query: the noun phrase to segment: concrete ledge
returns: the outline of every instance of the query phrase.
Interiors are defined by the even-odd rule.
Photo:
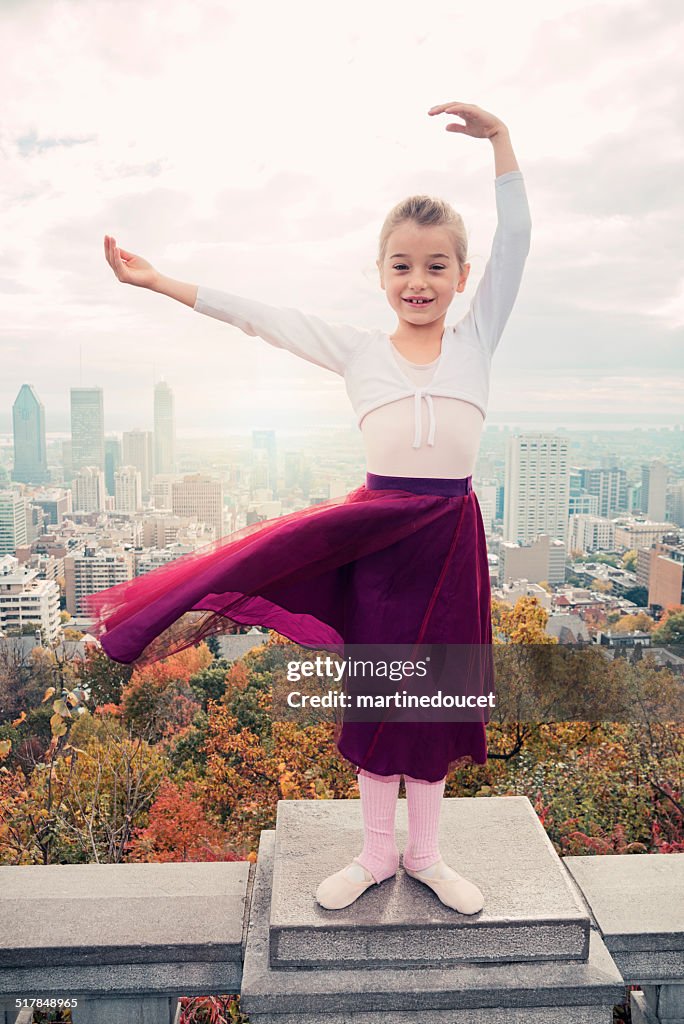
[[[622,973],[626,984],[679,982],[684,978],[684,853],[663,855],[655,854],[567,857],[562,861],[581,889],[606,944]]]
[[[0,997],[12,999],[27,996],[61,997],[132,996],[172,996],[240,993],[242,970],[240,963],[214,961],[207,963],[194,961],[184,964],[174,963],[149,965],[145,964],[125,964],[96,966],[60,965],[43,968],[35,967],[27,969],[12,968],[0,970]]]
[[[572,1024],[611,1024],[613,1006],[626,997],[622,979],[597,931],[590,931],[589,961],[464,964],[442,967],[369,968],[361,949],[356,971],[329,968],[286,970],[271,968],[269,961],[269,919],[275,846],[275,831],[262,831],[243,971],[241,1006],[252,1022],[287,1024],[336,1024],[373,1021],[415,1021],[417,1012],[431,1014],[421,1019],[452,1024],[491,1024],[541,1024],[549,1021],[549,1008],[559,1011],[553,1018]],[[433,894],[426,890],[424,897],[427,905]]]
[[[0,867],[0,998],[42,996],[114,999],[119,996],[138,1000],[127,1005],[142,1007],[146,999],[240,991],[251,865],[245,862]]]
[[[249,867],[249,862],[193,863],[100,865],[0,866],[0,968],[65,965],[77,962],[82,965],[186,962],[190,959],[240,963]]]
[[[483,962],[586,960],[589,952],[590,917],[526,796],[497,798],[445,798],[440,816],[440,847],[447,862],[481,887],[485,897],[485,910],[474,916],[461,915],[443,905],[433,893],[399,869],[397,876],[369,889],[357,903],[341,911],[327,911],[314,901],[319,882],[349,862],[363,847],[363,826],[360,800],[280,801],[277,809],[275,860],[270,922],[270,965],[275,968],[318,967],[355,970],[361,960],[367,967],[405,967],[439,963],[444,967],[465,962]],[[407,803],[401,799],[397,805],[396,830],[399,849],[406,846],[408,828]]]
[[[451,1024],[561,1024],[561,1020],[548,1006],[519,1010],[508,1008],[493,1008],[458,1011],[450,1010],[433,1010],[417,1019],[414,1011],[393,1011],[390,1019],[385,1011],[378,1012],[307,1014],[249,1014],[250,1024],[389,1024],[419,1024]],[[589,1006],[563,1007],[562,1024],[613,1024],[613,1008],[600,1008]]]

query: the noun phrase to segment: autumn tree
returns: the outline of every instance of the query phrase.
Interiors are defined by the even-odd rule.
[[[134,671],[121,694],[121,707],[124,721],[130,726],[134,734],[154,742],[190,724],[201,706],[190,685],[190,679],[209,666],[212,660],[211,654],[205,644],[189,648],[162,660]]]
[[[86,644],[86,657],[80,664],[78,674],[81,685],[86,686],[90,693],[93,707],[110,703],[119,704],[124,687],[130,682],[134,667],[116,662],[109,659],[99,644]]]
[[[187,781],[182,788],[168,779],[161,785],[149,812],[149,824],[137,829],[129,845],[126,860],[131,861],[161,862],[210,861],[232,861],[240,859],[229,847],[228,836],[215,821],[211,820],[198,795],[196,786]]]
[[[637,549],[631,549],[623,553],[622,558],[622,567],[626,570],[632,572],[636,572],[638,557],[638,553]]]
[[[668,607],[653,634],[653,638],[657,643],[665,645],[684,645],[684,607],[681,605]]]
[[[167,774],[167,765],[162,756],[142,740],[133,738],[118,721],[96,721],[86,708],[87,694],[81,689],[57,691],[50,686],[42,701],[51,707],[50,723],[52,738],[47,749],[29,771],[4,769],[1,786],[7,799],[0,800],[0,860],[12,863],[68,863],[88,861],[116,862],[121,860],[133,828],[141,824],[159,784]],[[3,742],[4,757],[8,755],[9,740]]]
[[[643,632],[651,632],[654,627],[654,621],[644,612],[638,612],[640,613],[624,615],[616,621],[612,628],[613,633],[620,633],[624,634],[636,631]]]

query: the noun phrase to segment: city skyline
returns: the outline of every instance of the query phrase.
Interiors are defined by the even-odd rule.
[[[488,413],[483,430],[521,430],[534,429],[579,431],[589,429],[604,431],[619,431],[661,429],[684,430],[684,411],[667,416],[661,413],[637,414],[627,410],[622,417],[618,414],[597,410],[559,414],[546,413],[524,409]],[[175,396],[176,390],[166,381],[162,379],[147,389],[147,417],[138,409],[131,414],[105,408],[104,431],[105,439],[118,435],[124,440],[126,434],[144,433],[154,437],[154,399],[160,384]],[[206,437],[218,438],[275,430],[282,435],[308,433],[307,423],[283,420],[275,427],[266,428],[256,423],[226,424],[219,430],[189,427],[173,433],[179,440]],[[14,399],[13,407],[25,387],[36,395],[42,410],[42,419],[46,437],[52,441],[72,438],[68,410],[64,418],[63,429],[45,429],[45,423],[50,421],[51,417],[32,383],[24,381]],[[347,417],[316,424],[322,429],[358,429],[353,412],[349,406]],[[11,412],[8,432],[0,430],[0,444],[13,443],[14,433]],[[173,424],[177,421],[174,396],[171,398]],[[93,388],[82,390],[99,391],[104,389]],[[151,465],[155,454],[150,451]]]
[[[541,3],[508,10],[497,4],[494,35],[489,4],[457,12],[444,0],[434,3],[429,25],[417,32],[386,0],[332,12],[305,1],[308,32],[319,31],[321,44],[314,52],[290,27],[288,9],[275,9],[266,26],[255,8],[153,2],[144,9],[96,1],[87,7],[13,4],[0,11],[0,81],[7,97],[3,235],[8,240],[0,268],[3,356],[0,389],[0,435],[11,433],[11,401],[28,374],[46,409],[48,433],[67,428],[69,386],[99,386],[107,393],[107,432],[152,426],[139,418],[151,387],[163,375],[176,391],[177,429],[210,433],[354,422],[340,378],[163,298],[117,284],[101,253],[105,231],[170,275],[386,332],[395,322],[378,283],[374,262],[377,234],[388,208],[405,195],[422,190],[446,197],[462,212],[470,235],[471,278],[446,322],[463,316],[484,267],[494,227],[493,163],[489,143],[445,132],[446,119],[427,118],[428,106],[455,98],[478,103],[506,120],[525,176],[533,217],[533,242],[520,296],[494,361],[488,420],[496,423],[516,409],[557,419],[591,415],[675,423],[684,404],[682,263],[677,244],[683,226],[678,164],[682,101],[676,42],[679,8],[668,0],[631,3],[627,20],[621,3],[559,0],[552,14]],[[234,100],[249,79],[249,104]],[[159,115],[161,97],[179,116]]]

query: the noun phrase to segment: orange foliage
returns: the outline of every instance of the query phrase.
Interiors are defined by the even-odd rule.
[[[121,695],[121,708],[124,719],[137,733],[146,735],[151,739],[158,740],[165,736],[173,735],[176,731],[189,725],[200,705],[191,692],[188,683],[190,678],[212,663],[213,658],[208,648],[203,644],[196,648],[189,648],[158,662],[153,663],[133,672]]]
[[[522,596],[517,599],[514,606],[502,601],[492,601],[492,620],[495,643],[503,641],[514,644],[548,644],[557,641],[546,633],[546,625],[548,621],[548,613],[540,604],[536,597]]]
[[[0,864],[24,864],[33,862],[28,847],[25,830],[20,823],[24,816],[28,795],[26,778],[20,767],[13,771],[4,766],[0,766]]]
[[[105,704],[96,706],[94,709],[94,714],[101,716],[103,716],[108,714],[116,717],[120,717],[122,713],[122,709],[119,705],[112,703],[107,703]]]
[[[233,861],[241,858],[227,849],[228,837],[216,824],[210,821],[202,804],[197,798],[194,785],[187,781],[182,789],[171,781],[166,781],[160,787],[149,813],[149,823],[147,827],[138,829],[127,850],[127,859],[133,861],[159,862],[214,861]]]
[[[209,649],[204,643],[196,647],[191,647],[170,656],[164,659],[134,671],[129,685],[142,680],[164,684],[176,680],[186,682],[193,676],[212,663],[213,657]]]
[[[226,688],[225,697],[227,703],[233,696],[246,690],[249,682],[249,674],[247,668],[243,662],[236,662],[230,667],[226,673],[225,684]]]

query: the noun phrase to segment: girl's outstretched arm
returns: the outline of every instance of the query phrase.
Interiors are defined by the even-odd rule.
[[[444,113],[461,117],[465,123],[454,122],[447,125],[445,130],[466,134],[476,138],[488,138],[493,145],[495,158],[495,173],[497,177],[512,171],[519,171],[519,167],[514,153],[506,125],[494,115],[475,105],[455,102],[432,107],[428,113],[432,115]]]
[[[105,236],[104,240],[105,256],[119,281],[152,290],[169,296],[191,307],[195,307],[198,286],[175,280],[161,274],[147,261],[141,257],[117,247],[114,237]]]
[[[119,281],[152,290],[169,296],[197,311],[235,326],[250,336],[258,336],[274,346],[286,349],[308,361],[342,375],[357,346],[365,342],[369,333],[343,324],[331,324],[315,316],[289,308],[281,309],[225,292],[172,279],[158,272],[150,263],[139,256],[117,247],[114,237],[105,236],[105,256]]]

